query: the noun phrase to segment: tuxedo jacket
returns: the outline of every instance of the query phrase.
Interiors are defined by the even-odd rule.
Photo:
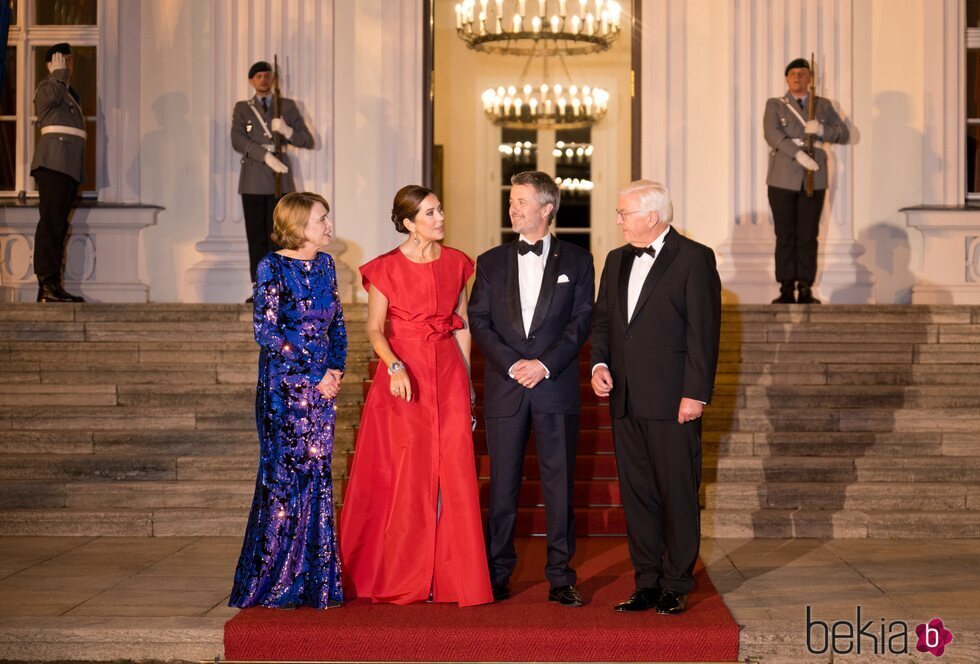
[[[275,173],[263,162],[268,151],[265,146],[273,143],[273,136],[267,136],[256,114],[261,115],[270,133],[273,116],[271,101],[268,110],[264,111],[256,95],[248,100],[237,102],[233,110],[231,137],[233,148],[242,155],[239,188],[239,194],[254,194],[271,195],[275,193]],[[314,145],[314,140],[296,104],[292,99],[280,97],[280,117],[295,131],[290,139],[281,138],[283,153],[278,158],[291,170],[281,175],[281,193],[295,192],[294,175],[285,146],[311,149]]]
[[[805,139],[805,126],[801,119],[806,120],[806,112],[800,110],[793,95],[788,91],[784,97],[767,99],[763,121],[765,139],[770,148],[767,185],[797,191],[802,188],[806,169],[795,160],[795,155],[803,148],[796,143]],[[820,167],[814,174],[814,188],[818,190],[827,189],[828,182],[827,154],[821,143],[848,143],[850,132],[829,100],[821,97],[815,97],[815,118],[823,124],[824,137],[815,136],[814,158]]]
[[[614,381],[609,401],[613,417],[624,417],[628,405],[633,416],[649,419],[676,419],[681,398],[686,397],[709,403],[712,395],[719,348],[721,305],[721,288],[713,250],[687,238],[671,228],[641,289],[632,319],[627,320],[628,283],[634,255],[629,245],[615,249],[608,254],[602,274],[595,308],[591,341],[591,364],[608,364]]]
[[[529,398],[533,408],[550,413],[579,414],[578,353],[589,336],[594,288],[594,268],[591,254],[582,248],[552,236],[540,291],[529,332],[525,333],[521,312],[517,239],[494,248],[478,256],[475,281],[468,306],[469,321],[473,338],[486,357],[484,410],[487,417],[506,417],[515,414],[524,398]],[[529,390],[507,375],[510,367],[520,359],[539,359],[550,370],[550,377]]]

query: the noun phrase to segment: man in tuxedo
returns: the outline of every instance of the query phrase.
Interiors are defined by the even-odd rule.
[[[592,388],[599,397],[609,397],[618,474],[627,523],[629,551],[635,572],[635,593],[614,610],[633,613],[655,607],[659,613],[676,614],[686,609],[686,595],[694,585],[693,570],[698,554],[700,538],[698,493],[701,475],[701,416],[712,392],[719,350],[721,291],[713,250],[679,234],[671,225],[673,210],[667,189],[660,184],[640,179],[620,192],[616,217],[627,244],[608,253],[601,277],[591,336]]]
[[[486,357],[484,404],[490,465],[490,492],[487,537],[488,559],[495,601],[509,598],[509,579],[518,560],[513,542],[526,446],[533,425],[546,516],[547,538],[546,577],[550,584],[549,600],[567,606],[583,606],[583,600],[576,587],[576,572],[569,566],[575,550],[573,484],[579,424],[578,354],[589,334],[594,290],[594,271],[591,253],[548,233],[560,204],[560,193],[552,177],[542,172],[523,172],[511,177],[509,216],[517,239],[492,249],[478,257],[475,282],[468,308],[472,336]]]

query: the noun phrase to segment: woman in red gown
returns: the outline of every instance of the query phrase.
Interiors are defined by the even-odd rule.
[[[440,245],[445,233],[441,203],[432,191],[411,184],[396,194],[391,217],[397,230],[410,236],[404,243],[360,267],[364,286],[369,292],[367,334],[380,360],[363,411],[340,521],[340,544],[350,596],[403,605],[428,600],[473,605],[492,602],[479,502],[471,427],[469,364],[471,340],[466,317],[465,285],[473,272],[473,261],[461,251]]]

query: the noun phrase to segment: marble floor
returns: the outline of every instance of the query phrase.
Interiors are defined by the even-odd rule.
[[[980,662],[980,540],[911,540],[713,539],[703,541],[702,556],[711,577],[741,627],[741,658],[764,662],[919,661]],[[0,539],[0,660],[211,660],[222,654],[222,624],[236,612],[226,606],[240,539],[225,537],[121,538],[99,537],[4,537]],[[857,606],[861,607],[862,623],[902,621],[910,626],[909,657],[870,655],[871,641],[864,639],[862,655],[811,654],[806,647],[806,612],[809,604],[813,620],[855,622]],[[915,652],[914,626],[939,616],[955,638],[941,659]],[[815,650],[823,646],[818,627],[813,630]]]

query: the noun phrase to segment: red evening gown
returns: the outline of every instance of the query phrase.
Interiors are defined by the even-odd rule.
[[[340,521],[340,545],[345,567],[345,585],[352,596],[399,604],[427,601],[455,602],[462,606],[492,602],[481,517],[471,427],[469,379],[453,331],[463,327],[463,320],[454,313],[466,283],[473,272],[473,261],[462,252],[443,246],[439,259],[422,264],[412,262],[396,248],[360,267],[365,290],[374,285],[388,300],[388,341],[395,354],[407,366],[413,391],[411,402],[392,396],[386,366],[379,364],[363,409],[354,458]]]

